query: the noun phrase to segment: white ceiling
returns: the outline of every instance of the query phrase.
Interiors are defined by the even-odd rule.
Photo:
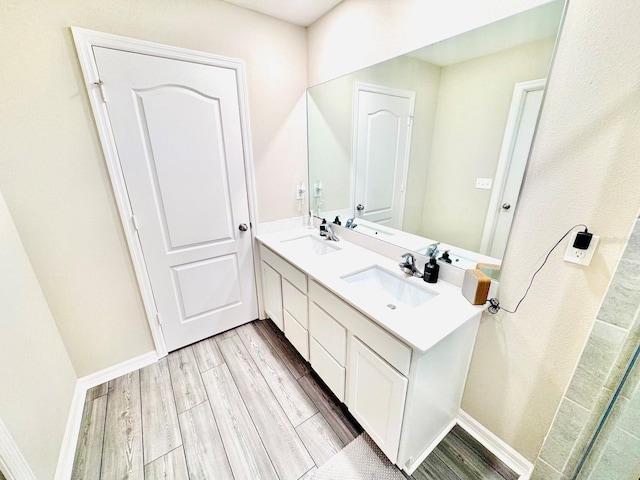
[[[309,26],[343,0],[224,0],[224,1],[252,10],[301,26]]]

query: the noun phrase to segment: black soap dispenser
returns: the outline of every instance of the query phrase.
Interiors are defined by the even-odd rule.
[[[319,229],[320,235],[321,236],[326,236],[327,234],[327,222],[325,218],[322,219]]]
[[[438,264],[435,256],[431,256],[429,260],[424,269],[423,280],[428,283],[436,283],[438,279],[439,272],[439,268],[440,268]]]

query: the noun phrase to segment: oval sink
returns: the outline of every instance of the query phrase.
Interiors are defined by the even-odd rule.
[[[438,294],[409,281],[400,274],[393,273],[377,265],[375,265],[362,270],[340,277],[347,282],[365,290],[374,298],[378,301],[386,302],[389,309],[395,309],[398,303],[414,308],[420,306],[436,296]]]

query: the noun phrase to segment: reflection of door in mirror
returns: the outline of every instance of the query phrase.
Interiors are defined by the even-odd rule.
[[[504,254],[516,207],[542,102],[546,79],[516,83],[514,90],[496,173],[495,182],[490,201],[480,249],[480,253],[501,259]]]
[[[355,82],[354,87],[354,121],[352,189],[353,195],[352,205],[362,205],[364,209],[358,209],[353,215],[366,220],[398,229],[402,228],[403,214],[415,97],[414,92]]]

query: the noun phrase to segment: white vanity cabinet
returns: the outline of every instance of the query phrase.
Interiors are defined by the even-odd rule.
[[[337,362],[341,361],[346,395],[343,400],[352,414],[394,464],[397,460],[408,382],[406,376],[409,372],[412,352],[410,348],[316,282],[311,280],[309,288],[312,344],[318,341],[328,355]],[[343,399],[318,368],[326,368],[322,362],[317,368],[312,358],[312,366],[339,398]]]
[[[305,360],[309,361],[308,311],[307,288],[307,276],[298,269],[267,248],[262,245],[261,250],[263,281],[264,311],[284,333],[287,338]]]
[[[443,332],[425,349],[409,346],[408,341],[361,312],[366,311],[336,294],[341,287],[330,279],[325,284],[318,280],[327,270],[307,268],[303,271],[261,244],[264,302],[266,314],[284,331],[285,335],[337,397],[342,402],[389,459],[408,473],[412,473],[453,426],[456,422],[482,310],[468,310],[464,321],[448,318],[446,313],[435,313],[433,317],[418,315],[407,310],[396,310],[396,321],[411,322],[413,331]],[[304,257],[297,256],[301,261],[296,265],[304,265]],[[332,290],[326,287],[332,283]]]

